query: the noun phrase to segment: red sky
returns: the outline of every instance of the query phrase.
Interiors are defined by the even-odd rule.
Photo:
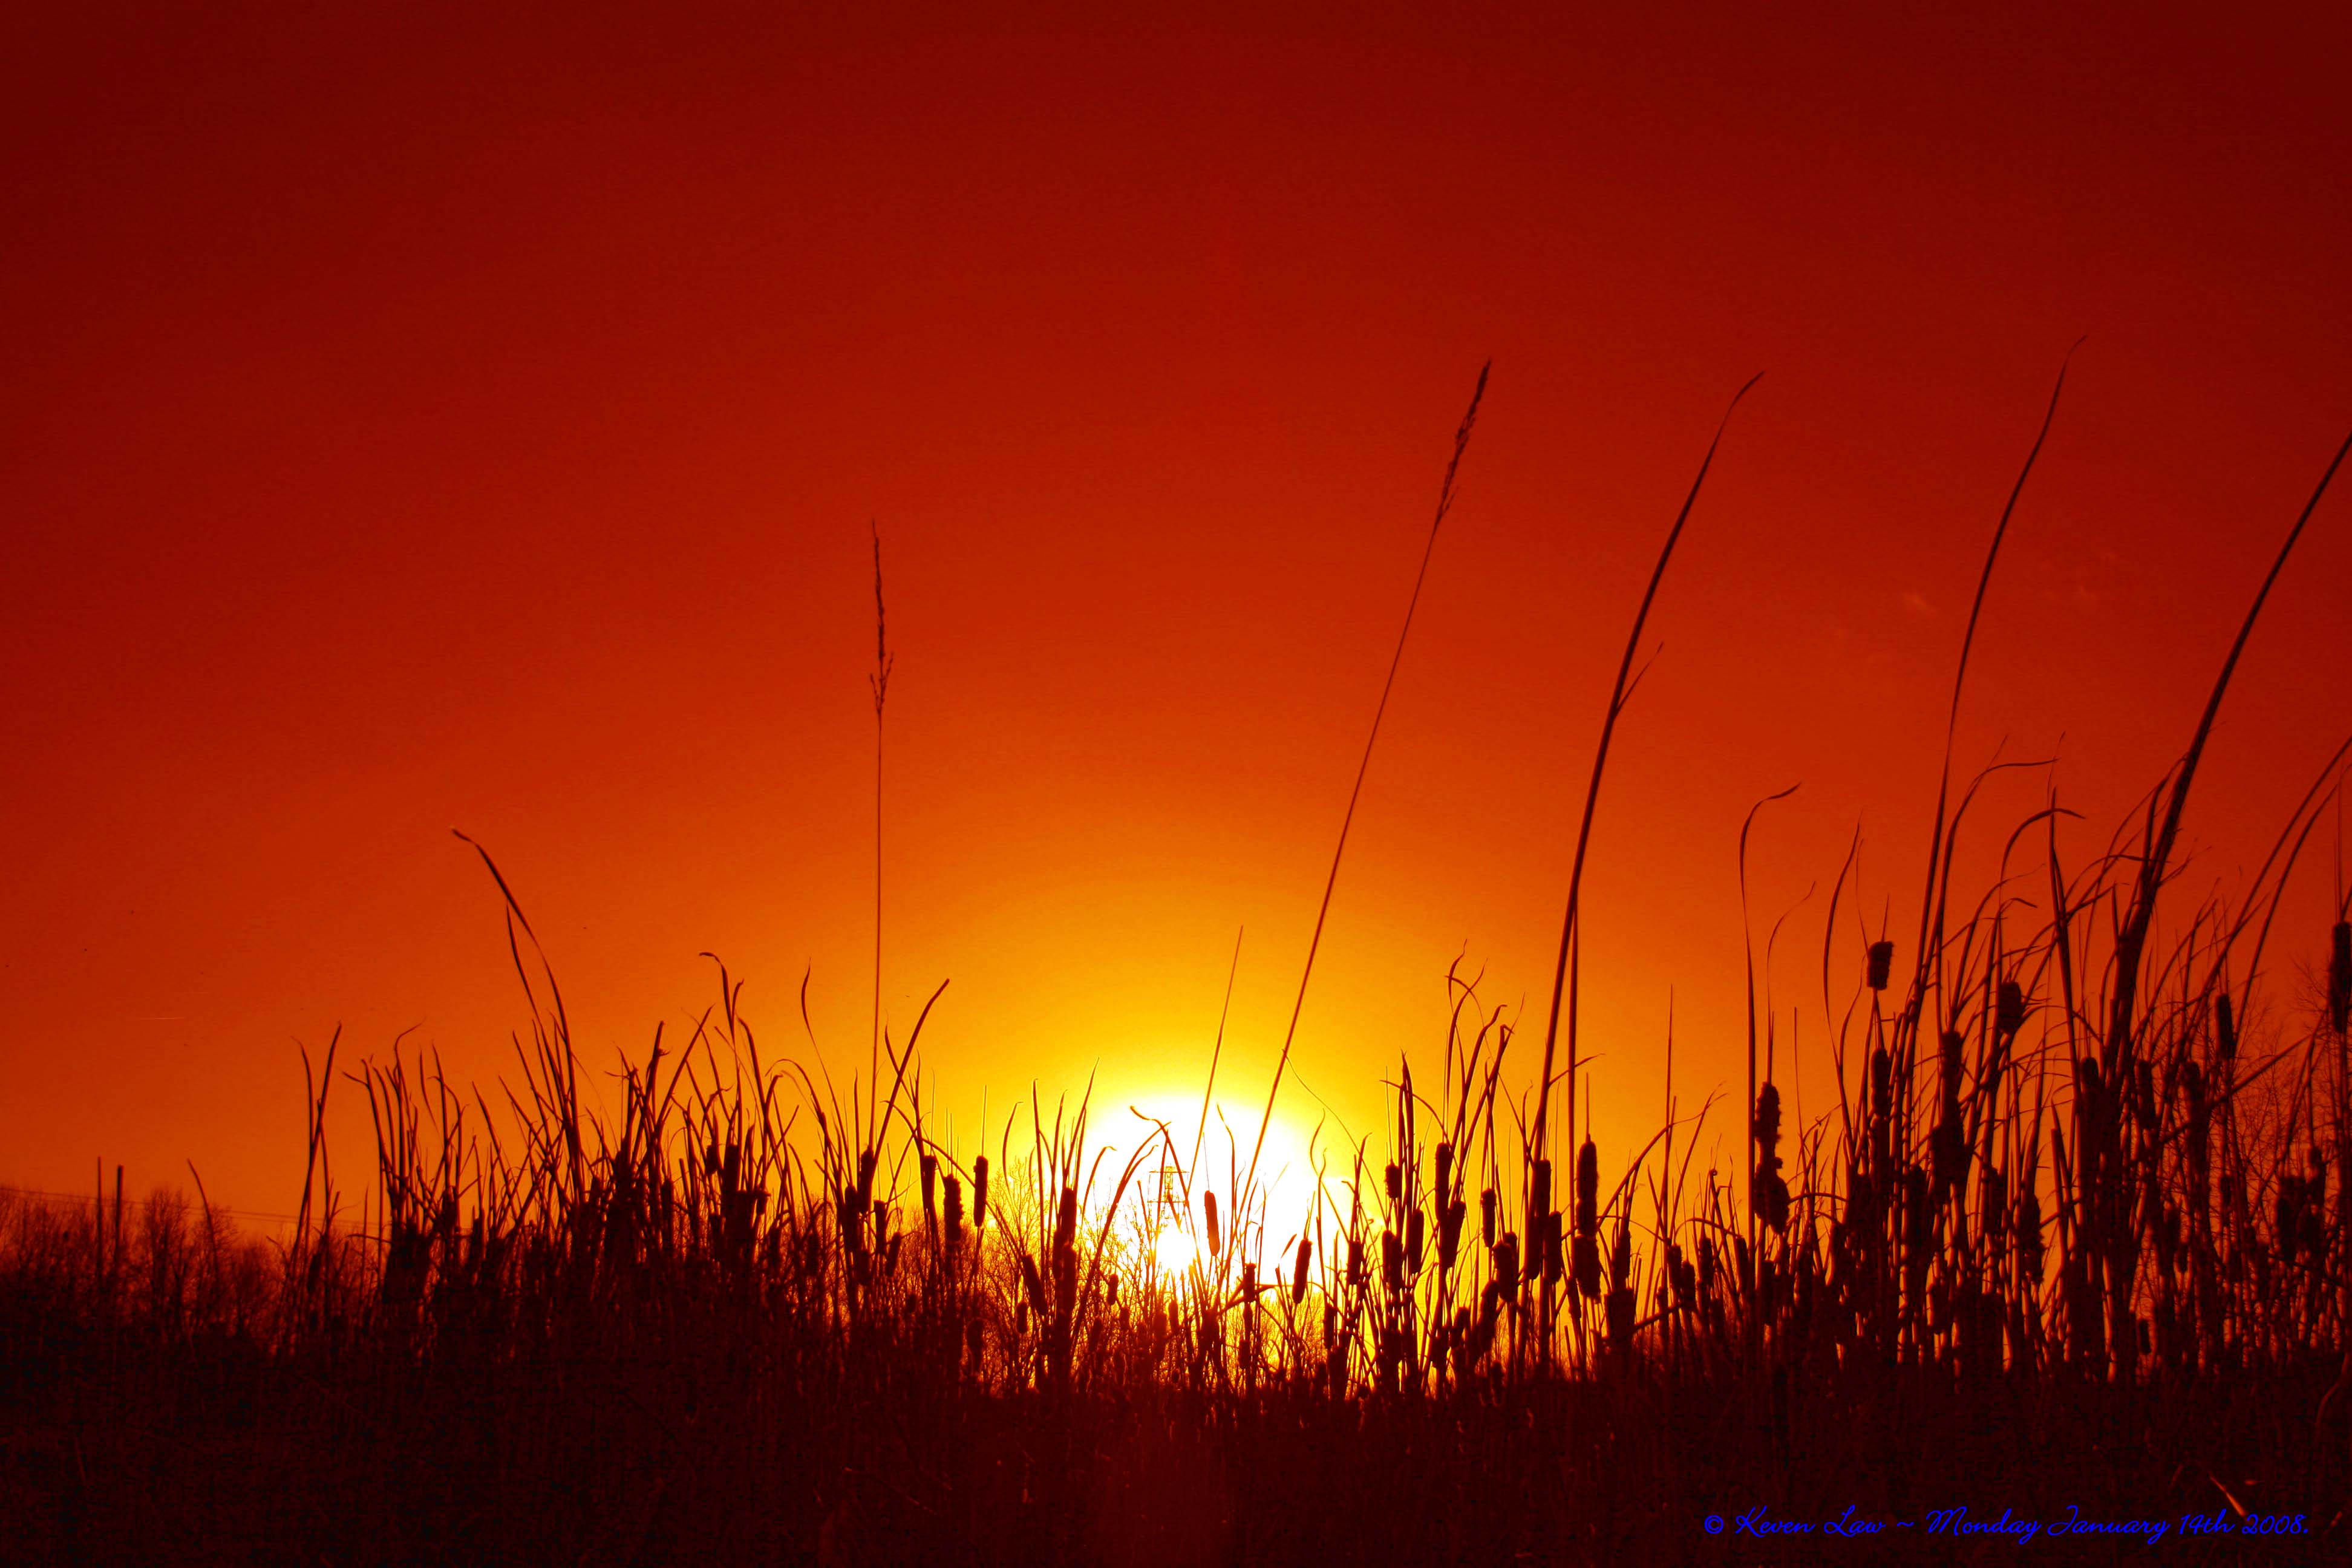
[[[942,978],[928,1057],[958,1131],[1099,1070],[1104,1108],[1198,1086],[1237,929],[1245,927],[1224,1079],[1238,1101],[1261,1094],[1454,429],[1482,360],[1496,367],[1342,871],[1284,1110],[1378,1136],[1381,1076],[1442,1042],[1447,965],[1465,947],[1493,1003],[1545,1003],[1580,797],[1609,679],[1656,548],[1729,393],[1758,370],[1650,626],[1660,654],[1621,733],[1588,882],[1588,1043],[1604,1143],[1655,1126],[1670,986],[1686,1096],[1742,1075],[1736,833],[1756,797],[1803,782],[1760,820],[1750,876],[1761,921],[1821,883],[1775,973],[1817,1042],[1821,901],[1858,820],[1870,912],[1913,899],[1953,659],[1983,549],[2069,342],[2089,334],[1986,609],[1958,760],[2055,754],[2084,854],[2183,744],[2247,600],[2352,416],[2352,120],[2338,80],[2352,38],[2340,7],[1638,7],[1300,15],[900,9],[812,25],[768,5],[603,19],[449,7],[32,5],[0,20],[0,487],[5,487],[0,953],[0,1180],[79,1192],[101,1156],[139,1189],[201,1169],[216,1201],[282,1211],[299,1195],[302,1042],[381,1055],[402,1028],[487,1082],[524,1020],[489,880],[450,827],[489,847],[546,941],[592,1068],[707,1006],[721,953],[770,1040],[796,1041],[801,976],[831,1061],[865,1059],[873,900],[870,519],[882,529],[896,671],[887,719],[885,1007],[900,1030]],[[2208,886],[2253,861],[2352,721],[2352,511],[2323,507],[2242,666],[2190,818]],[[2324,919],[2333,837],[2315,853],[2301,926]],[[2003,828],[2042,800],[2021,781],[1985,807]],[[1807,1047],[1806,1114],[1827,1109],[1825,1062]]]

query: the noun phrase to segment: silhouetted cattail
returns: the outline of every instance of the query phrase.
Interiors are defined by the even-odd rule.
[[[2002,1037],[2013,1037],[2021,1027],[2025,1018],[2026,1005],[2024,994],[2017,981],[2002,981],[1998,988],[1995,1013],[1995,1029]]]
[[[1874,992],[1883,992],[1888,985],[1895,948],[1892,941],[1880,941],[1870,944],[1867,951],[1866,972],[1866,983],[1869,989]]]
[[[1630,1351],[1636,1321],[1636,1303],[1634,1291],[1629,1286],[1612,1289],[1605,1308],[1608,1340],[1612,1349],[1622,1352]]]
[[[1057,1255],[1073,1251],[1075,1245],[1077,1208],[1077,1194],[1075,1187],[1065,1185],[1061,1193],[1054,1237],[1054,1249]]]
[[[1601,1294],[1601,1260],[1596,1236],[1589,1232],[1580,1232],[1573,1237],[1571,1246],[1574,1280],[1578,1292],[1588,1300],[1598,1300]]]
[[[1456,1197],[1445,1206],[1440,1216],[1438,1252],[1438,1263],[1441,1269],[1450,1270],[1454,1265],[1458,1253],[1459,1238],[1466,1215],[1466,1205]]]
[[[935,1231],[937,1221],[935,1189],[937,1177],[937,1160],[935,1154],[924,1153],[919,1159],[919,1177],[922,1205],[927,1229]]]
[[[2193,1197],[2193,1213],[2205,1213],[2210,1164],[2210,1121],[2204,1075],[2194,1060],[2184,1061],[2180,1082],[2186,1108],[2186,1145]]]
[[[2224,1065],[2232,1061],[2237,1051],[2238,1040],[2231,998],[2225,992],[2215,999],[2215,1014],[2218,1059]]]
[[[2341,1037],[2352,1027],[2352,922],[2339,921],[2333,927],[2328,982],[2328,1001],[2330,1019],[2335,1032]]]
[[[1402,1191],[1402,1173],[1399,1163],[1391,1162],[1384,1166],[1384,1186],[1389,1205],[1393,1209],[1402,1206],[1403,1201]]]
[[[1408,1274],[1416,1277],[1421,1273],[1423,1265],[1425,1237],[1423,1211],[1416,1207],[1409,1212],[1405,1237],[1406,1262]]]
[[[976,1234],[984,1228],[988,1205],[989,1181],[989,1160],[983,1155],[976,1157],[973,1163],[974,1193],[972,1223]]]
[[[2300,1218],[2305,1199],[2303,1180],[2297,1175],[2281,1175],[2274,1216],[2277,1244],[2283,1259],[2291,1264],[2294,1261],[2301,1228]]]
[[[1574,1231],[1579,1237],[1593,1235],[1597,1227],[1598,1161],[1595,1143],[1588,1137],[1580,1146],[1577,1163]]]
[[[1491,1249],[1496,1243],[1498,1208],[1498,1200],[1496,1191],[1489,1186],[1481,1193],[1481,1209],[1482,1218],[1481,1237],[1482,1245]]]
[[[1495,1283],[1500,1291],[1507,1296],[1516,1295],[1520,1279],[1518,1238],[1515,1233],[1505,1232],[1494,1247],[1492,1255]]]
[[[1441,1207],[1450,1200],[1452,1186],[1452,1171],[1454,1150],[1450,1142],[1441,1142],[1435,1148],[1434,1160],[1435,1195]]]
[[[877,1151],[869,1149],[861,1152],[858,1163],[857,1194],[861,1208],[871,1202],[877,1159]],[[733,1152],[731,1146],[729,1152],[729,1163],[732,1163]],[[733,1185],[730,1176],[727,1184]]]
[[[1351,1236],[1347,1242],[1346,1279],[1351,1287],[1360,1289],[1365,1283],[1366,1276],[1362,1243],[1360,1237]]]
[[[1764,1223],[1777,1232],[1786,1229],[1790,1196],[1785,1182],[1779,1173],[1782,1162],[1776,1150],[1780,1135],[1781,1107],[1777,1087],[1768,1080],[1759,1089],[1754,1113],[1753,1132],[1757,1145],[1753,1195],[1756,1211]]]
[[[1204,1191],[1202,1199],[1206,1231],[1210,1252],[1213,1257],[1222,1256],[1223,1246],[1217,1202],[1213,1191]]]
[[[1933,1239],[1933,1210],[1930,1200],[1931,1190],[1928,1172],[1914,1165],[1906,1171],[1904,1182],[1906,1270],[1915,1283],[1924,1277],[1929,1263]]]
[[[944,1177],[945,1244],[951,1258],[959,1251],[961,1243],[963,1222],[963,1192],[961,1181],[952,1173]]]
[[[1307,1287],[1311,1258],[1311,1238],[1302,1237],[1297,1249],[1291,1284],[1292,1303],[1295,1308],[1302,1301]]]
[[[1383,1229],[1381,1236],[1382,1277],[1384,1286],[1391,1293],[1401,1291],[1403,1286],[1403,1250],[1399,1238],[1393,1229]]]

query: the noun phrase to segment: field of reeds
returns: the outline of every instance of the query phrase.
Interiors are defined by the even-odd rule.
[[[508,1080],[454,1084],[431,1056],[309,1057],[309,1172],[290,1233],[260,1240],[202,1201],[0,1197],[0,1555],[23,1563],[1888,1563],[2039,1552],[2070,1561],[2326,1561],[2352,1554],[2352,910],[2321,931],[2273,929],[2289,879],[2341,787],[2351,742],[2315,779],[2234,901],[2183,900],[2181,818],[2259,597],[2178,761],[2097,856],[2061,856],[2062,805],[1989,826],[1948,757],[1913,927],[1858,936],[1840,870],[1820,964],[1838,1102],[1811,1127],[1785,1116],[1769,1009],[1738,1105],[1666,1103],[1646,1144],[1610,1149],[1576,1136],[1578,904],[1572,883],[1549,1012],[1518,1019],[1453,976],[1451,1026],[1392,1069],[1385,1138],[1333,1153],[1311,1215],[1295,1224],[1271,1206],[1247,1138],[1212,1152],[1207,1113],[1105,1158],[1084,1099],[1025,1105],[967,1155],[926,1127],[921,1032],[876,1036],[866,1073],[837,1082],[795,1045],[805,1016],[754,1025],[723,966],[710,1011],[588,1091],[555,978],[490,857],[532,1023]],[[1577,853],[1580,871],[1641,630],[1699,485],[1662,551],[1607,709]],[[335,1094],[365,1099],[373,1146],[329,1149],[326,1109]],[[2000,846],[1993,878],[1958,882],[1962,834]],[[1727,1121],[1748,1158],[1730,1176],[1694,1163]],[[2265,595],[2327,487],[2325,479],[2275,559]],[[877,647],[877,740],[889,663]]]

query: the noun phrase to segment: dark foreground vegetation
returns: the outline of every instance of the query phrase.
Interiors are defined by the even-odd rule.
[[[1577,901],[1571,886],[1557,998],[1538,1047],[1456,979],[1452,1025],[1419,1063],[1398,1063],[1385,1137],[1332,1153],[1325,1198],[1303,1224],[1273,1214],[1246,1129],[1215,1157],[1208,1120],[1151,1126],[1138,1153],[1105,1160],[1086,1105],[1024,1108],[987,1152],[950,1148],[926,1127],[919,1022],[845,1084],[753,1031],[730,976],[690,1037],[610,1069],[578,1059],[560,995],[511,895],[509,927],[534,1020],[513,1080],[482,1092],[403,1052],[341,1071],[331,1045],[310,1084],[310,1173],[291,1234],[257,1241],[201,1204],[8,1200],[0,1212],[0,1552],[25,1563],[1876,1563],[2000,1560],[2263,1562],[2352,1559],[2352,926],[2343,907],[2302,969],[2266,953],[2287,881],[2343,783],[2343,751],[2312,784],[2247,888],[2194,902],[2177,891],[2185,803],[2259,596],[2185,752],[2105,850],[2070,858],[2059,804],[1976,835],[1973,784],[1938,799],[1913,932],[1863,930],[1841,870],[1820,959],[1837,1104],[1811,1127],[1784,1121],[1770,999],[1751,1033],[1735,1173],[1696,1167],[1708,1110],[1669,1100],[1647,1145],[1610,1151],[1575,1138]],[[338,1079],[366,1099],[375,1135],[357,1188],[337,1186],[322,1128]],[[1628,682],[1610,700],[1583,831]],[[2068,1520],[2139,1531],[2055,1535]],[[2007,1516],[2039,1531],[1963,1532]]]

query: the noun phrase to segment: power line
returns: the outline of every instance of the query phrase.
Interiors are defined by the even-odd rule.
[[[99,1201],[93,1193],[67,1194],[0,1184],[0,1195],[37,1198],[71,1204]],[[275,1220],[291,1223],[299,1216],[294,1215],[267,1211],[252,1211],[218,1205],[209,1205],[212,1213],[236,1217]],[[125,1198],[121,1201],[124,1207],[151,1207],[158,1201],[152,1198]],[[199,1207],[183,1196],[178,1201],[187,1207]]]

